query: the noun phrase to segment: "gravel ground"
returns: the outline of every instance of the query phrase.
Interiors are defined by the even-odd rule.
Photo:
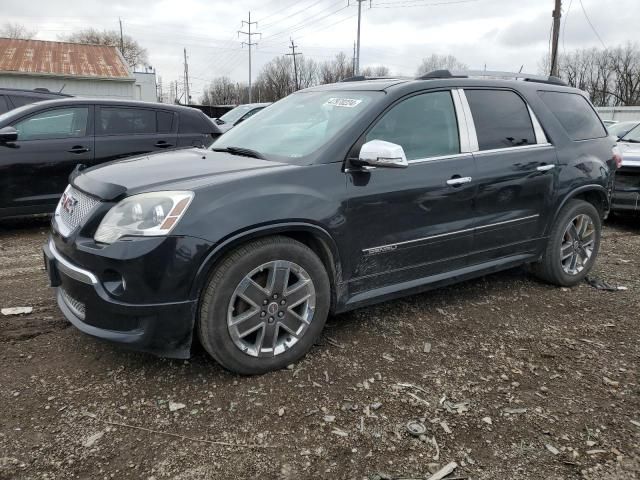
[[[613,220],[607,224],[595,276],[629,288],[625,291],[603,292],[584,284],[569,290],[541,284],[519,269],[331,318],[322,338],[305,359],[287,369],[257,377],[239,377],[225,372],[197,348],[191,361],[168,360],[122,350],[82,335],[62,318],[47,287],[40,249],[46,237],[46,220],[0,224],[0,307],[32,306],[32,314],[0,317],[0,478],[103,478],[108,479],[299,478],[425,478],[452,461],[458,464],[450,479],[640,479],[639,313],[640,309],[640,219]],[[411,420],[425,432],[415,437],[406,428]]]

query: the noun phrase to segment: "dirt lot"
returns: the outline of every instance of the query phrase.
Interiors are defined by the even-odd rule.
[[[627,291],[601,292],[585,284],[570,290],[550,287],[534,280],[520,269],[332,318],[321,341],[304,360],[286,370],[247,379],[226,373],[197,349],[191,361],[173,361],[125,351],[86,337],[68,325],[55,306],[42,269],[40,248],[48,230],[45,220],[0,225],[0,307],[33,306],[33,314],[0,317],[0,478],[202,479],[207,478],[428,478],[431,472],[453,461],[459,464],[451,478],[496,479],[640,479],[640,275],[640,219],[609,221],[595,275],[608,281],[629,287]],[[406,425],[412,419],[427,427],[422,438],[409,435]]]

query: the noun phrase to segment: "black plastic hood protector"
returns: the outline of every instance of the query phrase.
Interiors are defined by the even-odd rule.
[[[287,164],[266,160],[195,148],[186,148],[115,161],[85,169],[77,168],[70,176],[69,180],[72,185],[87,194],[108,201],[116,201],[130,194],[148,191],[172,189],[175,183],[197,179],[209,178],[232,173],[249,177],[255,174],[254,172],[261,169],[283,167]]]
[[[125,195],[128,190],[124,186],[97,180],[87,175],[82,175],[82,171],[80,169],[76,168],[72,173],[69,178],[70,183],[75,187],[87,194],[98,197],[103,200],[112,201],[116,200]]]

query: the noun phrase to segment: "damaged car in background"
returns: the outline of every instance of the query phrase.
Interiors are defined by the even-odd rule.
[[[612,202],[612,210],[617,213],[626,213],[635,214],[640,213],[640,151],[632,151],[623,154],[622,166],[616,173],[614,190]]]

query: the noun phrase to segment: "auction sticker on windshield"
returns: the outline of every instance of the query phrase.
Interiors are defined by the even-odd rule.
[[[326,101],[325,105],[340,107],[353,108],[360,104],[363,101],[359,99],[335,98],[331,98]]]

